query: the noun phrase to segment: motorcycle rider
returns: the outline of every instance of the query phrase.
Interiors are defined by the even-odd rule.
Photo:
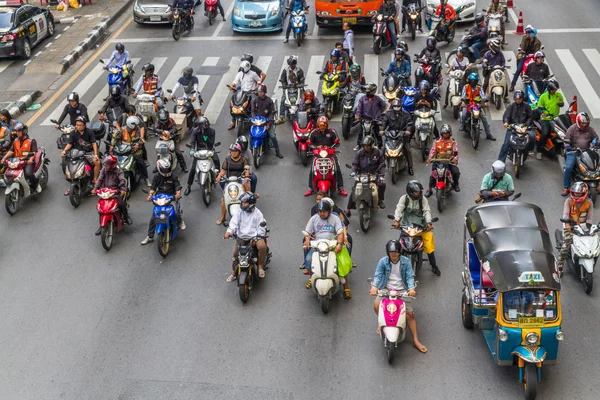
[[[71,133],[67,144],[61,153],[61,157],[64,158],[67,152],[73,148],[85,152],[85,157],[88,164],[93,165],[94,169],[94,173],[92,182],[96,183],[101,167],[99,157],[99,151],[95,136],[91,129],[87,128],[85,117],[79,115],[75,122],[75,130]],[[70,195],[70,188],[65,192],[65,196]]]
[[[286,12],[283,18],[285,20],[286,15],[290,14],[288,21],[288,25],[286,30],[284,43],[288,43],[292,28],[292,17],[291,13],[294,11],[308,10],[309,6],[306,0],[286,0],[286,4],[285,8]]]
[[[339,147],[340,141],[335,130],[333,128],[329,128],[329,119],[325,116],[318,117],[317,128],[311,132],[309,140],[312,146],[317,147],[315,148],[324,147],[334,148]],[[337,156],[335,154],[331,156],[335,159],[335,173],[338,191],[341,196],[346,196],[349,194],[344,190],[343,176]],[[314,193],[313,179],[314,172],[312,166],[308,179],[308,190],[303,194],[306,198]]]
[[[596,144],[600,140],[595,130],[590,125],[591,120],[589,116],[586,112],[580,112],[576,118],[576,123],[570,126],[567,131],[564,140],[567,147],[563,183],[563,190],[561,194],[565,197],[568,193],[568,188],[570,184],[577,157],[577,153],[573,151],[569,151],[569,148],[584,151],[588,150],[591,146]],[[600,188],[595,188],[599,194],[600,192]]]
[[[386,245],[386,250],[387,256],[380,259],[377,265],[371,287],[370,292],[371,296],[377,296],[373,304],[374,312],[378,315],[382,296],[378,296],[378,292],[381,291],[386,295],[392,290],[414,297],[417,295],[413,269],[409,258],[405,256],[401,255],[401,246],[398,240],[389,240]],[[407,324],[413,338],[413,346],[422,353],[427,353],[427,348],[418,340],[416,321],[411,299],[403,299],[406,309]],[[375,333],[380,334],[380,328],[378,327]]]
[[[230,90],[235,91],[238,85],[243,92],[251,92],[256,90],[258,85],[262,82],[261,77],[255,72],[251,70],[251,65],[249,61],[245,60],[240,63],[240,70],[237,74],[234,81],[230,86]],[[230,124],[227,130],[232,130],[235,126],[235,119],[232,115],[232,119]],[[230,110],[231,112],[231,105]]]
[[[504,55],[501,49],[501,45],[500,40],[495,39],[490,42],[489,47],[490,48],[485,54],[482,61],[484,66],[483,72],[484,78],[483,87],[483,91],[487,93],[490,79],[491,73],[496,66],[500,66],[502,68],[502,72],[505,73],[505,65],[506,63]],[[504,100],[505,104],[509,102],[508,97],[508,90],[505,89]]]
[[[7,109],[4,109],[0,110],[0,127],[4,127],[9,133],[13,131],[15,126],[19,122],[15,119],[13,119],[10,113]]]
[[[534,54],[541,50],[542,45],[541,41],[537,37],[537,29],[529,25],[524,29],[525,34],[522,39],[518,52],[517,57],[517,66],[512,79],[510,90],[512,92],[519,76],[523,69],[526,55],[530,54]]]
[[[416,180],[412,180],[407,183],[406,190],[407,193],[401,196],[395,209],[393,227],[397,229],[400,225],[411,224],[417,224],[427,226],[426,230],[420,234],[423,241],[423,250],[427,253],[432,272],[439,277],[441,274],[436,262],[433,229],[431,221],[431,210],[427,199],[423,197],[423,186]]]
[[[144,74],[138,81],[134,90],[132,97],[136,98],[139,91],[143,88],[144,93],[150,94],[155,96],[155,101],[159,108],[162,104],[162,82],[159,76],[154,74],[155,68],[154,64],[148,63],[143,66],[142,70]]]
[[[253,239],[253,245],[258,251],[258,256],[257,265],[259,278],[265,278],[265,272],[264,268],[267,252],[267,246],[264,238],[267,233],[265,227],[259,226],[264,220],[262,212],[256,206],[257,197],[252,192],[244,192],[240,198],[240,211],[233,215],[224,237],[226,240],[233,235],[238,238],[243,239]],[[238,247],[236,243],[234,247],[232,262],[232,274],[227,278],[226,282],[232,282],[236,280],[236,272]]]
[[[486,174],[483,179],[480,190],[480,196],[485,202],[500,201],[507,201],[514,193],[514,185],[512,177],[508,174],[506,174],[506,168],[505,163],[497,159],[492,165],[491,172]]]
[[[381,209],[385,209],[385,205],[384,200],[386,187],[385,178],[385,158],[383,154],[378,148],[374,147],[375,143],[373,137],[365,137],[362,142],[363,148],[357,152],[352,163],[352,171],[355,175],[366,174],[370,174],[377,175],[376,183],[378,191],[378,207]],[[356,203],[354,197],[354,189],[350,197],[349,196],[346,213],[349,217],[351,214],[351,209],[356,209]],[[354,186],[356,186],[356,181]]]
[[[349,71],[350,70],[349,84],[366,85],[366,81],[364,76],[361,71],[361,67],[358,63],[353,63],[351,67],[350,65]]]
[[[369,118],[373,120],[374,133],[379,131],[377,121],[383,113],[387,106],[387,102],[380,97],[376,95],[377,89],[377,85],[370,81],[365,88],[365,96],[361,97],[356,108],[356,113],[355,117],[356,121],[360,121],[363,118]],[[357,140],[357,144],[353,151],[360,150],[363,140],[363,131],[361,124]],[[382,141],[380,136],[377,139],[380,145]]]
[[[389,31],[392,43],[395,49],[397,45],[397,37],[396,24],[395,22],[398,12],[395,1],[393,0],[384,0],[380,7],[379,14],[383,15],[387,19],[386,24]]]
[[[340,56],[340,51],[337,49],[333,49],[330,54],[330,59],[326,61],[326,62],[322,70],[324,74],[338,74],[338,77],[341,87],[345,87],[348,81],[348,65]]]
[[[103,121],[108,110],[118,109],[123,113],[129,104],[126,96],[122,94],[121,87],[117,85],[113,85],[110,89],[110,95],[98,112],[99,112],[99,120]],[[119,120],[118,118],[114,121],[117,122],[117,129],[120,129],[122,125],[119,124]]]
[[[446,75],[449,75],[450,71],[457,70],[465,71],[465,74],[459,83],[459,91],[461,91],[465,84],[465,77],[467,74],[467,70],[469,66],[469,61],[466,57],[465,59],[463,51],[460,47],[457,51],[456,56],[452,61],[447,70]],[[445,102],[442,108],[445,109],[447,108],[449,100],[450,86],[450,80],[448,80],[445,97]]]
[[[336,42],[335,44],[335,48],[340,51],[340,56],[343,61],[348,64],[349,68],[353,64],[352,60],[348,52],[343,47],[343,43],[341,42]]]
[[[538,81],[542,81],[550,76],[550,71],[548,65],[544,62],[545,56],[542,51],[537,51],[534,56],[535,57],[535,61],[529,64],[525,72],[525,74],[534,82]]]
[[[490,14],[499,14],[503,16],[505,15],[505,10],[504,5],[500,4],[500,0],[492,0],[486,11],[486,16]],[[501,28],[502,43],[500,44],[507,44],[506,39],[505,32],[505,28],[504,17],[500,18]]]
[[[246,53],[241,57],[240,62],[244,61],[248,61],[250,64],[250,70],[254,72],[260,77],[261,81],[262,84],[266,78],[266,73],[264,72],[259,68],[255,65],[253,63],[253,55],[249,53]],[[238,72],[239,72],[243,70],[240,66]]]
[[[177,158],[178,163],[184,173],[188,173],[186,162],[183,153],[179,148],[179,143],[181,136],[177,135],[177,127],[175,122],[170,116],[169,112],[165,108],[158,110],[157,116],[157,120],[156,124],[155,131],[160,132],[164,140],[168,140],[172,138],[174,142],[175,148],[175,154]],[[165,131],[169,132],[169,136],[164,133]]]
[[[152,185],[149,179],[146,165],[143,159],[142,148],[144,140],[141,136],[140,129],[141,121],[135,116],[127,117],[126,125],[114,133],[109,149],[109,153],[112,154],[112,151],[115,145],[120,142],[132,144],[132,151],[136,162],[136,166],[142,178],[149,187]],[[140,139],[136,143],[135,141],[136,137]]]
[[[524,102],[525,93],[518,89],[514,94],[514,102],[507,107],[503,115],[503,123],[506,130],[505,138],[498,157],[498,160],[505,162],[508,151],[510,138],[513,130],[508,128],[510,124],[523,124],[529,127],[529,153],[533,151],[535,144],[535,130],[532,126],[532,111],[530,106]]]
[[[157,162],[157,168],[158,172],[154,176],[146,199],[147,203],[151,201],[154,195],[163,194],[174,196],[176,202],[175,206],[177,222],[180,231],[186,230],[186,225],[182,217],[182,212],[180,203],[182,186],[181,186],[179,178],[171,173],[171,162],[167,159],[159,159]],[[153,241],[156,227],[156,218],[152,215],[149,222],[147,237],[141,242],[141,245],[145,245]]]
[[[303,99],[299,105],[299,111],[303,111],[307,112],[309,118],[316,121],[318,117],[320,110],[320,106],[318,98],[315,95],[313,89],[306,89],[304,92]]]
[[[559,115],[561,106],[564,106],[564,99],[562,94],[558,90],[558,83],[552,80],[548,80],[546,86],[546,90],[540,97],[537,104],[537,109],[542,112],[540,119],[541,131],[540,138],[537,144],[537,151],[536,158],[541,161],[542,155],[541,151],[552,131],[554,131],[554,119]]]
[[[103,68],[106,71],[114,61],[116,67],[117,66],[123,68],[123,78],[125,81],[125,86],[129,92],[131,89],[132,84],[131,79],[131,74],[133,71],[133,65],[131,61],[130,55],[128,51],[123,44],[119,42],[116,44],[115,49],[111,55],[109,59],[105,64]]]
[[[195,2],[194,0],[173,0],[171,7],[171,9],[180,9],[191,32],[194,26],[194,20],[193,16],[194,12]]]
[[[125,199],[127,198],[127,187],[125,178],[122,170],[117,167],[117,157],[112,155],[106,155],[102,162],[103,167],[98,177],[91,193],[94,194],[100,189],[105,188],[115,189],[119,191],[115,196],[118,201],[118,206],[121,213],[122,217],[126,224],[130,225],[133,223],[128,212],[128,207]],[[101,234],[101,228],[99,228],[94,235],[98,236]]]
[[[434,142],[429,153],[427,162],[428,164],[432,163],[432,159],[448,159],[449,161],[448,167],[451,173],[454,185],[453,185],[455,192],[460,192],[459,182],[460,174],[458,166],[457,167],[459,157],[457,143],[452,137],[452,130],[451,126],[447,124],[443,124],[440,129],[441,137]],[[435,184],[435,179],[432,174],[429,181],[429,186],[424,196],[428,198],[433,194],[432,189]],[[432,171],[435,171],[435,163],[432,166]]]
[[[181,86],[183,90],[183,96],[188,99],[191,95],[191,101],[197,117],[201,117],[201,103],[200,105],[201,96],[199,90],[199,81],[197,77],[193,73],[193,67],[187,66],[182,69],[182,75],[175,84],[169,97],[169,100],[173,100],[175,94]]]
[[[435,100],[433,96],[430,91],[430,83],[424,79],[419,84],[419,92],[415,95],[414,99],[415,105],[415,109],[423,108],[429,109],[433,109],[434,104]],[[434,136],[436,139],[439,138],[439,131],[437,126],[434,122]],[[417,118],[416,113],[413,117],[413,124],[416,123]]]
[[[31,190],[41,194],[42,188],[34,172],[35,168],[35,155],[38,150],[36,139],[31,139],[28,134],[28,126],[18,122],[13,128],[13,132],[16,137],[12,144],[10,149],[4,156],[1,161],[2,164],[8,159],[12,157],[18,158],[22,160],[27,160],[27,164],[24,168],[24,175],[30,186]]]
[[[479,13],[475,17],[475,22],[476,26],[469,32],[471,39],[471,45],[469,48],[476,60],[477,59],[481,58],[480,50],[485,44],[488,37],[488,29],[483,15]]]
[[[196,166],[198,159],[193,156],[194,152],[200,149],[205,149],[210,151],[214,151],[215,138],[216,134],[214,129],[210,127],[209,121],[206,117],[202,116],[195,121],[194,127],[191,131],[189,144],[192,146],[189,151],[192,158],[192,163],[187,182],[187,186],[184,192],[184,195],[189,195],[196,173]],[[214,152],[212,157],[214,165],[218,168],[220,165],[220,161],[217,152]]]
[[[124,112],[119,123],[119,127],[126,125],[126,121],[129,116],[135,116],[139,119],[140,123],[139,127],[140,131],[140,136],[144,141],[142,145],[143,158],[146,166],[149,166],[147,155],[147,150],[145,145],[146,133],[147,128],[145,123],[141,115],[137,111],[135,106],[130,104],[125,107]],[[109,140],[111,140],[111,135],[108,136]]]
[[[404,57],[405,53],[404,49],[400,48],[396,48],[394,52],[394,60],[391,61],[385,74],[392,74],[398,81],[403,86],[410,86],[411,66],[410,62]]]
[[[288,88],[295,88],[304,85],[305,81],[305,77],[304,72],[301,68],[297,68],[298,57],[294,55],[290,55],[287,60],[288,68],[282,70],[279,81],[282,86],[279,115],[278,124],[285,122],[286,109],[285,102]],[[299,95],[303,90],[299,87]]]
[[[403,131],[404,133],[403,140],[404,138],[404,152],[407,159],[408,169],[408,173],[410,176],[414,176],[413,164],[413,160],[410,142],[414,133],[413,117],[407,112],[402,109],[402,101],[399,99],[394,99],[392,102],[389,110],[385,112],[382,118],[380,129],[380,134],[383,138],[384,133],[388,130]]]
[[[582,182],[574,182],[570,189],[570,197],[565,200],[563,209],[562,218],[573,222],[564,223],[563,230],[563,241],[557,259],[557,263],[560,275],[562,276],[563,269],[566,257],[572,244],[573,237],[572,228],[572,224],[593,224],[594,205],[591,199],[587,198],[588,192],[588,187],[586,183]]]
[[[464,131],[465,129],[464,125],[466,120],[468,110],[467,105],[473,105],[478,104],[483,108],[488,106],[488,100],[486,94],[478,83],[479,79],[479,75],[475,72],[471,72],[468,77],[468,84],[463,87],[462,93],[461,97],[462,97],[460,121],[460,131]],[[486,135],[486,139],[493,141],[497,140],[496,139],[491,132],[490,126],[484,113],[482,112],[479,117],[483,124]]]
[[[436,7],[435,14],[441,17],[443,12],[443,17],[440,21],[436,28],[437,31],[445,37],[450,37],[450,28],[452,27],[457,16],[456,12],[453,6],[446,2],[446,0],[441,0],[439,5]],[[431,30],[431,19],[428,19],[428,25]]]
[[[67,114],[70,118],[70,124],[74,126],[77,117],[81,116],[85,117],[86,121],[90,121],[87,110],[87,107],[83,104],[79,102],[79,95],[75,92],[71,92],[67,97],[68,102],[65,106],[61,115],[58,120],[56,125],[56,129],[60,129],[60,126],[67,116]]]
[[[435,84],[438,80],[439,76],[441,72],[441,54],[439,50],[436,46],[437,42],[435,38],[429,36],[426,41],[426,47],[422,50],[418,56],[419,61],[422,57],[425,57],[429,63],[431,63],[431,69],[430,74],[433,81],[429,83]]]
[[[408,19],[407,13],[404,7],[408,7],[411,4],[415,4],[417,10],[422,9],[422,5],[421,0],[402,0],[402,5],[403,9],[402,16],[402,27],[401,34],[405,32],[406,28],[406,24]],[[422,27],[422,18],[419,16],[417,19],[417,28],[421,33],[423,32]]]
[[[269,119],[266,126],[267,131],[270,139],[276,152],[276,156],[279,158],[284,158],[280,151],[278,141],[276,136],[274,120],[276,113],[274,104],[271,98],[266,95],[267,89],[266,85],[262,84],[259,84],[257,90],[257,96],[252,99],[251,104],[251,117],[261,116]]]

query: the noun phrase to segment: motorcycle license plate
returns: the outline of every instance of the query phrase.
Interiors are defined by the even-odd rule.
[[[544,318],[542,317],[519,317],[518,319],[518,323],[520,327],[536,327],[544,324]]]
[[[355,17],[351,17],[347,18],[343,18],[343,23],[357,24],[357,18]]]
[[[150,16],[150,21],[153,22],[159,22],[161,21],[161,17],[159,16]]]
[[[249,24],[250,27],[259,27],[263,26],[262,22],[258,21],[251,21]]]

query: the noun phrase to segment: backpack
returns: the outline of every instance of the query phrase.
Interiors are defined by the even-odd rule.
[[[419,207],[422,215],[423,213],[423,198],[422,196],[419,202]],[[409,196],[407,195],[405,195],[405,202],[404,207],[405,209],[408,208],[409,200]]]

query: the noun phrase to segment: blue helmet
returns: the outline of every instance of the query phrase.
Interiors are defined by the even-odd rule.
[[[334,57],[334,56],[339,58],[340,54],[340,51],[337,49],[333,49],[330,54],[330,57]]]
[[[479,76],[478,73],[474,72],[471,72],[468,76],[468,80],[470,84],[472,82],[470,81],[475,81],[476,84],[479,80]]]
[[[419,84],[419,89],[423,89],[428,90],[430,89],[430,85],[428,81],[426,80],[422,80]]]

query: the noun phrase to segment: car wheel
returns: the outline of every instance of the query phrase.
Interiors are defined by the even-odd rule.
[[[23,43],[23,46],[21,54],[23,59],[29,59],[31,56],[31,45],[28,39],[25,39]]]
[[[48,37],[52,37],[54,35],[55,31],[55,26],[53,21],[48,20],[48,28],[47,26]]]

